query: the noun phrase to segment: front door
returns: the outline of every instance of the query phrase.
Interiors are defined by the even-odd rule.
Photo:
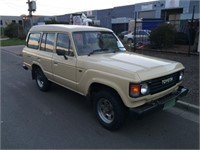
[[[57,35],[56,46],[56,50],[65,50],[66,52],[66,57],[57,55],[55,52],[53,55],[53,62],[52,62],[54,77],[55,82],[70,89],[75,90],[76,90],[76,57],[75,57],[71,48],[70,39],[67,33],[58,33]]]

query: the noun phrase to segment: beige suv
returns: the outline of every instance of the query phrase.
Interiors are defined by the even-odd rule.
[[[23,68],[31,70],[32,76],[35,80],[38,87],[41,91],[48,91],[52,82],[90,98],[93,102],[96,115],[101,125],[110,130],[118,129],[124,122],[127,110],[131,109],[140,114],[146,113],[158,108],[165,109],[174,106],[179,97],[186,95],[189,90],[179,85],[182,83],[184,71],[184,67],[181,63],[137,54],[128,52],[126,50],[115,34],[109,29],[85,26],[67,25],[39,25],[31,28],[27,36],[27,44],[23,51]]]

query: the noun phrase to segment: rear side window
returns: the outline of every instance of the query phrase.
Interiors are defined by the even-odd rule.
[[[38,49],[39,48],[40,34],[41,33],[31,33],[29,36],[27,44],[27,47],[35,49]]]
[[[54,46],[55,37],[55,33],[44,33],[42,37],[40,50],[51,52],[53,52]]]

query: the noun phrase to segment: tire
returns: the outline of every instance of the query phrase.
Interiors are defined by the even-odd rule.
[[[35,71],[35,80],[38,88],[42,91],[44,91],[44,92],[49,90],[51,85],[50,81],[48,80],[40,68],[37,68]]]
[[[116,93],[111,90],[108,90],[104,91],[100,91],[94,95],[94,110],[100,124],[105,128],[109,130],[116,130],[120,128],[124,123],[127,110],[127,109],[124,105],[121,99]]]
[[[133,42],[133,40],[132,39],[128,39],[128,44],[132,44]]]

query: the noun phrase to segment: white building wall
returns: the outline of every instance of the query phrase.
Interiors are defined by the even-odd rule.
[[[17,23],[20,23],[18,22],[23,20],[22,17],[23,16],[0,16],[0,20],[2,21],[2,26],[0,23],[0,27],[6,27],[6,26],[14,21]]]

